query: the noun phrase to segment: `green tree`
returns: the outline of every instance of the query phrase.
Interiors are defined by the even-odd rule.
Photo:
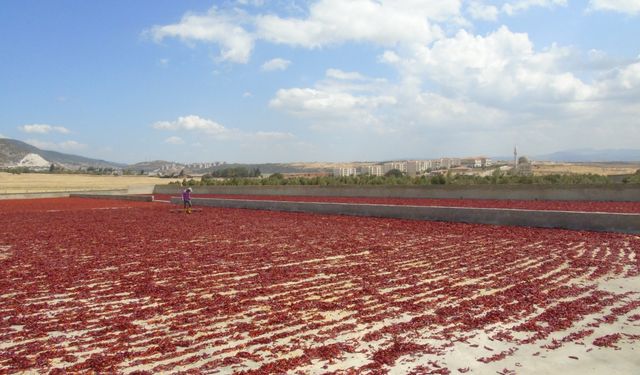
[[[404,176],[404,173],[398,169],[392,169],[385,173],[385,177],[393,177],[400,178]]]

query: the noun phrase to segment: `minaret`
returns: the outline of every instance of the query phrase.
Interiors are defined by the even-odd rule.
[[[515,145],[514,148],[514,167],[517,168],[518,164],[517,153],[517,149]]]

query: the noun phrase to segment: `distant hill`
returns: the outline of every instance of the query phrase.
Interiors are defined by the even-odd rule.
[[[560,151],[552,153],[539,155],[533,155],[519,152],[518,156],[524,156],[532,160],[539,161],[566,162],[575,162],[579,163],[592,162],[640,162],[640,149],[605,149],[601,150],[584,148],[586,149],[577,149]],[[507,156],[493,156],[492,160],[513,161],[513,155]]]
[[[25,157],[30,154],[37,155],[47,162],[62,166],[71,169],[75,169],[91,167],[100,168],[121,168],[125,166],[124,164],[116,163],[103,160],[95,159],[53,151],[43,150],[18,140],[0,138],[0,167],[7,167],[18,166]],[[35,157],[29,156],[28,160]]]
[[[592,149],[577,149],[571,150],[561,151],[549,154],[530,157],[533,158],[531,159],[544,161],[567,162],[635,162],[640,161],[640,149],[606,149],[602,150]]]

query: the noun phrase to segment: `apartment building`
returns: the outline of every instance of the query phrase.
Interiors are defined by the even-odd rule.
[[[337,177],[356,176],[357,174],[357,169],[354,167],[342,167],[340,168],[335,168],[333,171],[333,175]]]
[[[403,162],[392,162],[384,163],[382,167],[383,167],[383,173],[385,174],[390,171],[395,169],[399,170],[404,173],[407,173],[407,162],[401,161]]]
[[[432,164],[433,164],[431,160],[413,160],[411,161],[407,161],[406,166],[407,164],[407,175],[412,176],[417,176],[425,173],[428,169],[432,168]]]
[[[369,165],[367,166],[362,166],[358,168],[357,173],[361,175],[382,176],[384,175],[383,169],[383,165]]]
[[[468,158],[462,159],[461,164],[462,165],[469,168],[478,168],[487,167],[492,165],[492,161],[490,158],[482,157],[476,157],[472,158]]]

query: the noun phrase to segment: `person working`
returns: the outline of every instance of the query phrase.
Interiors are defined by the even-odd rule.
[[[186,213],[189,214],[193,211],[192,210],[191,195],[192,189],[193,188],[189,187],[182,191],[183,208],[184,207]]]

